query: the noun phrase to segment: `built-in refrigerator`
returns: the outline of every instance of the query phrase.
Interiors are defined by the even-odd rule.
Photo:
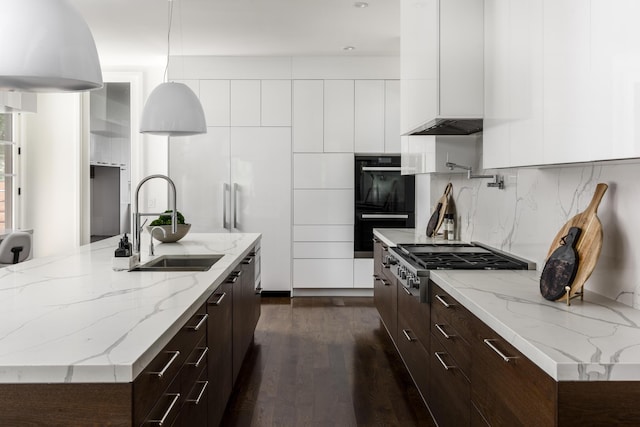
[[[183,138],[169,143],[169,175],[176,184],[177,192],[177,208],[192,225],[191,232],[262,232],[261,251],[261,284],[263,291],[291,291],[291,127],[209,127],[207,134]]]

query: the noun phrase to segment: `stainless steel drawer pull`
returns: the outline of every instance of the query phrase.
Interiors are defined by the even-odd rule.
[[[198,331],[206,322],[208,318],[208,314],[203,314],[201,319],[196,326],[189,326],[188,328],[194,331]]]
[[[410,330],[406,329],[402,329],[403,333],[408,341],[411,342],[415,341],[409,334]]]
[[[386,286],[391,286],[391,283],[386,280],[382,279],[382,281],[385,287]]]
[[[192,403],[196,405],[198,405],[200,402],[208,386],[209,382],[207,381],[197,381],[196,384],[202,384],[202,387],[196,399],[186,399],[186,402]]]
[[[435,295],[435,297],[444,307],[448,308],[452,307],[453,304],[450,304],[445,301],[440,295]]]
[[[244,259],[242,263],[245,265],[249,265],[253,263],[254,259],[253,257],[248,257]]]
[[[159,426],[163,426],[172,410],[176,404],[180,397],[180,396],[179,392],[175,394],[167,394],[167,396],[173,396],[172,402],[171,403],[169,407],[160,420],[151,420],[148,422],[156,424]]]
[[[221,293],[223,294],[218,294],[220,295],[216,301],[215,302],[211,302],[209,303],[210,305],[219,306],[224,299],[226,295],[226,292]]]
[[[381,262],[382,268],[387,269],[391,268],[389,267],[391,266],[385,263],[386,262]]]
[[[504,362],[509,363],[511,359],[516,359],[516,357],[511,357],[507,356],[492,344],[492,342],[497,341],[499,340],[495,339],[484,339],[483,342],[488,346],[503,359]]]
[[[200,348],[203,350],[200,356],[196,362],[191,364],[195,366],[194,367],[198,368],[205,358],[208,353],[209,350],[208,347],[203,347],[205,348]]]
[[[449,339],[455,336],[456,335],[451,335],[446,333],[442,327],[443,325],[442,326],[436,323],[437,324],[434,324],[436,328],[445,338],[445,339]]]
[[[407,295],[412,296],[412,295],[408,288],[407,288],[403,286],[402,288],[405,292]]]
[[[262,287],[259,287],[255,289],[255,295],[261,295],[262,293]]]
[[[173,354],[173,355],[166,365],[165,365],[161,371],[157,372],[150,372],[150,374],[155,375],[159,378],[162,378],[170,367],[173,364],[180,354],[180,351],[174,351],[172,352],[165,352],[169,354]]]
[[[442,359],[442,355],[443,355],[447,354],[443,352],[436,352],[434,353],[436,357],[441,364],[446,370],[449,370],[455,368],[457,367],[453,365],[447,365],[446,362]]]

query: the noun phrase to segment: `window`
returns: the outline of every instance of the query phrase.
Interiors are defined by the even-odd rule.
[[[0,229],[8,229],[12,228],[13,194],[14,177],[13,170],[13,135],[12,114],[0,114]]]

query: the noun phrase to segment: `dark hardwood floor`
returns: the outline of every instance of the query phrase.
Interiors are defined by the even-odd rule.
[[[435,426],[380,320],[371,298],[263,298],[261,317],[255,332],[254,341],[240,372],[237,385],[227,407],[221,426],[329,426],[333,427],[362,426]]]

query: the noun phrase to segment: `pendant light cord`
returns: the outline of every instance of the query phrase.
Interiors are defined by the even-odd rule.
[[[163,81],[166,82],[168,81],[168,71],[170,55],[170,37],[172,24],[173,8],[173,0],[168,0],[169,5],[168,8],[168,23],[167,46],[167,59],[165,68]]]

